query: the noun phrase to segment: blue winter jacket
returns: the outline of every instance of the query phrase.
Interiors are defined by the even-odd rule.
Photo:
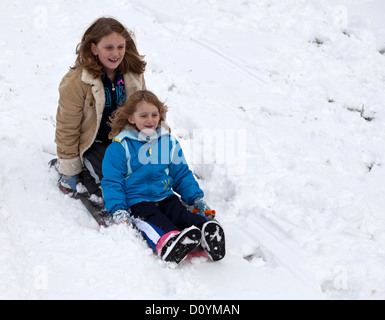
[[[120,209],[126,210],[135,204],[143,201],[156,202],[174,194],[173,190],[180,195],[183,201],[191,205],[195,199],[204,195],[187,164],[179,142],[164,129],[160,128],[149,137],[133,129],[127,129],[121,132],[106,150],[102,166],[103,173],[102,186],[106,209],[111,214]]]

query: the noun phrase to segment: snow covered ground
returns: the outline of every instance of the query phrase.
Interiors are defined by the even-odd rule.
[[[385,48],[384,0],[347,0],[195,0],[191,1],[121,0],[117,1],[83,0],[1,1],[0,74],[0,299],[381,299],[385,298]],[[216,209],[227,234],[227,258],[220,262],[211,263],[202,258],[186,262],[176,269],[165,267],[132,231],[118,226],[100,230],[80,203],[65,196],[56,188],[56,176],[46,165],[55,154],[54,134],[59,82],[75,59],[75,48],[87,26],[101,15],[114,16],[135,31],[139,49],[148,63],[146,78],[148,88],[166,101],[170,108],[169,122],[181,142],[211,206]]]

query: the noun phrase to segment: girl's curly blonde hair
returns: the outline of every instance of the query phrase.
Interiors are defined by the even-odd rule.
[[[98,44],[102,38],[111,34],[116,33],[122,36],[126,39],[126,51],[123,60],[117,69],[117,70],[123,74],[130,72],[138,74],[143,74],[147,63],[143,60],[144,56],[139,55],[134,39],[133,33],[124,27],[120,22],[113,18],[103,17],[96,20],[86,31],[76,49],[77,57],[73,69],[80,67],[87,69],[95,78],[103,78],[104,74],[103,67],[99,60],[96,59],[91,50],[91,43]]]
[[[130,96],[130,97],[122,107],[118,108],[110,118],[110,122],[108,123],[112,129],[109,135],[109,139],[113,139],[117,136],[128,126],[133,128],[137,128],[133,124],[129,123],[128,119],[136,112],[138,104],[143,101],[150,103],[156,106],[159,112],[160,118],[160,124],[164,126],[170,133],[171,131],[169,127],[166,122],[166,115],[169,108],[162,102],[161,102],[155,94],[149,91],[145,90],[140,90]]]

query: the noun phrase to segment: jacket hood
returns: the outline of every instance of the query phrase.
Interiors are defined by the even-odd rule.
[[[147,133],[144,131],[138,131],[137,129],[131,128],[127,126],[114,140],[121,141],[124,139],[130,139],[136,141],[138,141],[144,143],[152,143],[162,137],[170,136],[170,134],[168,130],[161,126],[155,130],[154,129],[151,133]]]

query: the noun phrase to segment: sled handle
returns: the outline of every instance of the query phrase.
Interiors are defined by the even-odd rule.
[[[216,211],[214,210],[210,210],[206,209],[205,212],[205,216],[207,216],[213,219],[215,217],[216,213]],[[196,208],[193,208],[192,212],[196,214],[200,213],[200,210]]]

